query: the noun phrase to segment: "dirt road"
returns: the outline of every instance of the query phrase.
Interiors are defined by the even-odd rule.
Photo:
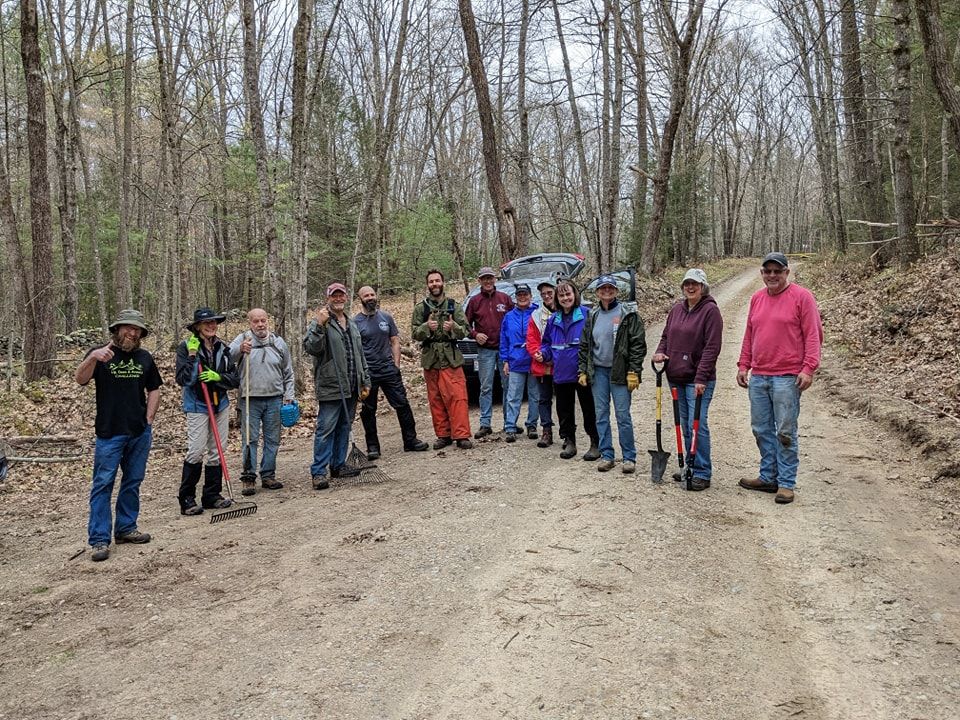
[[[0,718],[258,718],[295,719],[677,718],[956,719],[960,713],[960,554],[919,481],[923,468],[899,441],[839,408],[818,384],[803,397],[798,501],[777,507],[769,495],[740,490],[735,481],[756,472],[757,452],[749,428],[747,396],[733,381],[747,301],[760,279],[751,271],[715,292],[727,320],[720,383],[710,412],[716,470],[710,491],[686,494],[674,484],[651,485],[645,451],[653,446],[653,383],[648,376],[633,400],[641,460],[639,475],[598,474],[594,464],[558,459],[559,447],[538,450],[532,441],[480,443],[475,450],[402,454],[393,417],[383,417],[386,484],[345,486],[319,494],[308,489],[309,443],[285,447],[279,459],[285,490],[258,497],[258,515],[215,525],[175,515],[175,478],[155,470],[148,473],[141,524],[156,540],[145,547],[121,546],[105,564],[70,558],[85,538],[85,487],[67,490],[73,509],[43,529],[15,523],[0,533]],[[424,437],[431,436],[425,407],[415,409]]]

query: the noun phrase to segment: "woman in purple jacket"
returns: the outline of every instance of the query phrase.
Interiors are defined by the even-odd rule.
[[[692,425],[696,396],[702,396],[701,412],[696,453],[693,465],[693,490],[704,490],[710,487],[712,472],[708,411],[716,380],[716,364],[721,348],[723,323],[720,311],[710,291],[704,270],[694,268],[687,271],[682,282],[683,299],[672,308],[667,318],[661,340],[653,357],[655,363],[667,362],[666,373],[670,385],[678,390],[680,418],[684,433],[687,454],[690,448]],[[679,481],[680,475],[676,472],[674,479]]]
[[[553,363],[553,382],[559,425],[559,435],[564,441],[560,458],[568,460],[577,454],[576,439],[575,396],[579,401],[585,429],[592,443],[583,460],[592,461],[600,458],[598,435],[592,389],[578,385],[578,357],[581,335],[588,312],[580,304],[580,293],[570,281],[562,281],[558,284],[556,292],[558,311],[551,316],[545,325],[541,343],[541,352],[544,363]]]

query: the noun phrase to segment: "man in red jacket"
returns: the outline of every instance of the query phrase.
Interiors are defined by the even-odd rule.
[[[823,335],[820,313],[815,299],[811,291],[789,282],[788,258],[782,253],[772,252],[763,259],[761,272],[765,287],[752,296],[738,366],[737,383],[749,391],[752,429],[761,455],[759,478],[742,479],[739,484],[746,489],[776,493],[775,502],[782,504],[793,502],[799,460],[798,447],[798,421],[801,393],[810,387],[819,364]]]
[[[495,273],[492,267],[483,267],[477,272],[482,291],[470,299],[465,310],[465,315],[469,328],[469,337],[474,338],[478,346],[478,370],[480,382],[480,426],[474,437],[479,439],[492,433],[491,425],[493,401],[493,387],[496,372],[501,374],[501,385],[505,392],[507,385],[499,358],[499,346],[501,326],[504,317],[513,307],[513,302],[508,295],[496,289]],[[504,424],[506,427],[506,403],[504,403]]]

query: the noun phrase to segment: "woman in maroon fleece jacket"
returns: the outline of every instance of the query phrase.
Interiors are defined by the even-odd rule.
[[[666,362],[666,374],[671,386],[678,389],[680,416],[686,446],[685,451],[689,453],[696,395],[702,396],[701,412],[696,453],[693,466],[694,476],[692,490],[705,490],[710,486],[712,471],[708,412],[716,381],[716,363],[721,349],[723,322],[718,306],[709,291],[706,275],[702,269],[689,269],[683,279],[682,286],[684,298],[672,308],[667,318],[661,340],[653,357],[654,363]],[[677,472],[673,479],[681,479]]]

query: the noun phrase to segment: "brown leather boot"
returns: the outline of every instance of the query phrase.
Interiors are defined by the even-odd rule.
[[[553,443],[553,439],[552,428],[548,427],[544,427],[542,431],[540,439],[537,444],[537,447],[544,448],[551,446]]]

